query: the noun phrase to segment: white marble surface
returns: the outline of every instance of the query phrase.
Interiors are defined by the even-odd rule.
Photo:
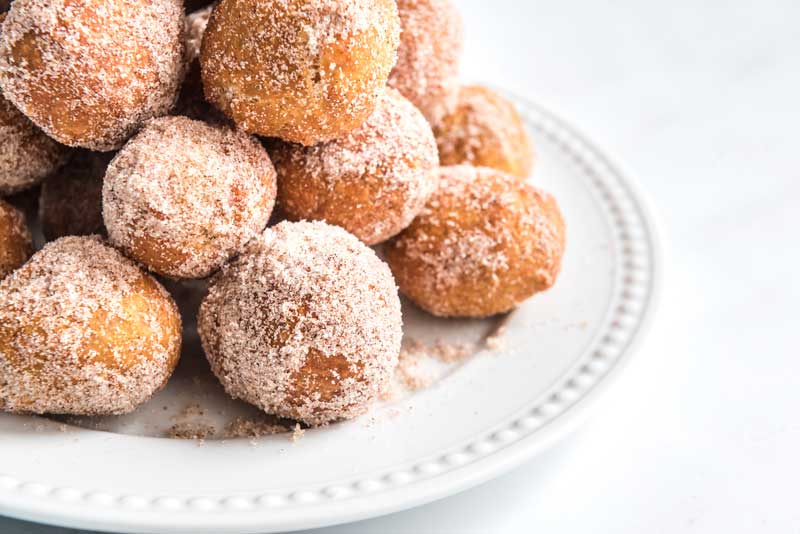
[[[800,357],[798,328],[800,291],[800,135],[800,3],[794,1],[698,0],[551,1],[461,0],[469,36],[465,69],[468,78],[491,81],[544,102],[565,115],[626,164],[647,187],[660,210],[669,250],[667,287],[661,316],[642,352],[590,422],[567,441],[512,473],[466,493],[421,508],[349,526],[323,530],[319,534],[349,533],[488,532],[722,532],[799,533],[798,479],[800,475]],[[3,534],[65,534],[72,531],[0,519]]]

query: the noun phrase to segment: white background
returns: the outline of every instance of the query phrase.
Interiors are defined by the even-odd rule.
[[[322,531],[318,534],[454,532],[597,532],[632,533],[721,532],[800,533],[800,236],[800,1],[686,0],[562,1],[460,0],[467,31],[465,78],[495,83],[546,104],[569,119],[629,167],[650,193],[661,214],[668,250],[664,304],[648,342],[589,423],[564,442],[513,473],[460,495],[406,513]],[[0,519],[2,534],[65,534],[72,531]]]

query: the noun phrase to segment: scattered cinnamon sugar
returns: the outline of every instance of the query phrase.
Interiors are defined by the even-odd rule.
[[[174,439],[195,440],[203,441],[210,438],[214,437],[216,433],[216,429],[213,425],[193,422],[185,422],[172,425],[166,432],[167,437]]]
[[[510,318],[512,314],[510,313],[502,317],[492,330],[486,337],[484,341],[484,345],[487,350],[495,352],[506,350],[506,343],[505,336],[507,332]]]
[[[271,420],[255,420],[242,417],[238,417],[227,425],[224,432],[224,439],[247,438],[257,438],[269,435],[288,433],[290,429],[284,425],[278,424]]]
[[[440,340],[435,343],[431,349],[431,353],[433,357],[445,363],[454,363],[463,361],[476,353],[477,348],[474,344],[466,343],[448,343]]]
[[[206,414],[199,404],[189,404],[181,410],[178,414],[173,416],[173,420],[178,420],[184,418],[191,418],[202,417]]]
[[[463,361],[472,356],[478,351],[478,347],[470,343],[449,343],[442,340],[438,340],[432,344],[426,344],[413,338],[405,338],[401,349],[398,367],[395,374],[396,379],[409,391],[416,391],[430,386],[434,380],[430,373],[423,368],[423,362],[427,359],[434,359],[446,364],[451,364]]]
[[[432,384],[433,378],[420,367],[421,358],[428,356],[423,352],[419,352],[418,348],[415,344],[414,346],[407,346],[401,349],[399,361],[397,368],[395,372],[395,376],[402,385],[409,391],[415,391],[426,388]]]
[[[397,368],[395,372],[395,382],[410,391],[416,391],[428,387],[433,383],[434,379],[430,372],[426,371],[423,364],[427,360],[434,360],[450,365],[465,361],[483,350],[492,351],[499,351],[505,348],[503,341],[507,328],[508,315],[499,320],[495,327],[485,338],[482,343],[454,343],[439,339],[432,343],[427,344],[417,339],[408,337],[404,338]],[[396,392],[390,387],[383,393],[382,400],[388,401],[394,398]]]
[[[305,430],[301,427],[299,423],[298,423],[294,425],[293,432],[292,431],[291,440],[292,442],[296,442],[300,440],[304,436],[305,432]]]

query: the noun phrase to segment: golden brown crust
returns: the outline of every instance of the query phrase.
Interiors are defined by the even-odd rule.
[[[132,0],[124,2],[111,2],[104,0],[16,0],[3,23],[0,41],[0,83],[6,96],[27,116],[50,136],[64,144],[105,151],[117,148],[148,118],[167,113],[174,103],[183,70],[183,11],[181,0]]]
[[[385,245],[385,256],[403,293],[424,309],[436,315],[450,317],[484,317],[509,311],[534,294],[553,285],[559,272],[565,244],[565,224],[553,197],[514,177],[492,169],[458,166],[442,168],[440,188],[431,198],[420,216],[403,232]]]
[[[344,228],[369,245],[380,243],[398,233],[413,220],[435,188],[438,177],[438,156],[435,141],[429,125],[420,112],[394,89],[387,88],[376,109],[364,125],[344,138],[311,147],[287,143],[272,143],[270,151],[279,176],[278,203],[283,213],[292,220],[322,220]]]
[[[201,63],[206,97],[247,132],[308,145],[336,139],[358,128],[372,112],[395,62],[400,28],[395,2],[390,0],[223,0],[214,9],[202,44]]]
[[[94,237],[66,237],[47,245],[26,264],[0,283],[0,410],[21,413],[56,413],[86,415],[120,414],[129,412],[148,399],[165,384],[177,364],[181,342],[181,320],[175,303],[161,286],[118,252]]]
[[[0,200],[0,280],[19,267],[32,255],[33,249],[31,235],[26,225],[23,213],[6,202]]]
[[[29,188],[37,184],[62,164],[68,150],[51,139],[40,130],[11,103],[0,94],[0,195],[12,194]]]
[[[47,242],[69,235],[82,235],[105,234],[105,230],[102,217],[102,193],[103,179],[106,169],[114,154],[92,152],[81,150],[76,152],[67,164],[43,183],[39,196],[38,209],[42,231]]]
[[[459,94],[459,98],[455,109],[441,120],[434,129],[439,149],[442,165],[455,165],[464,164],[493,168],[526,179],[532,172],[534,160],[532,145],[524,124],[514,105],[506,99],[490,89],[480,86],[463,86]]]

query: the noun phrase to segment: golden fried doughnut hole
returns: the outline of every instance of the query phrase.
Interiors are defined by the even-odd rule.
[[[31,235],[25,223],[25,217],[21,211],[4,201],[0,199],[0,280],[19,267],[30,257],[33,252],[32,240]]]
[[[39,196],[38,208],[42,231],[46,240],[50,241],[69,235],[82,235],[105,234],[105,229],[102,217],[102,197],[103,177],[114,154],[80,150],[75,153],[67,164],[43,183]]]
[[[380,243],[398,233],[411,223],[435,188],[438,178],[438,154],[431,128],[420,112],[394,89],[387,88],[370,118],[356,131],[340,139],[311,147],[277,142],[270,151],[278,174],[278,203],[282,211],[290,220],[321,220],[343,227],[369,245]]]
[[[0,410],[18,413],[43,413],[89,415],[121,414],[131,412],[166,384],[178,360],[181,341],[181,320],[176,306],[166,290],[129,260],[96,237],[66,237],[47,245],[26,264],[0,282]]]
[[[107,170],[103,191],[103,216],[110,242],[155,272],[173,278],[205,278],[224,264],[266,227],[273,209],[276,193],[276,174],[267,152],[258,141],[242,132],[211,125],[184,117],[163,117],[152,120],[118,153]]]
[[[39,183],[62,164],[66,156],[66,149],[48,137],[15,108],[13,104],[0,95],[0,195],[9,195],[29,188]]]
[[[422,308],[435,315],[446,317],[485,317],[509,311],[531,296],[552,286],[559,272],[565,244],[565,224],[556,202],[552,196],[512,176],[492,169],[467,166],[441,168],[440,186],[418,218],[403,232],[385,245],[385,256],[403,293]]]
[[[490,89],[480,86],[464,86],[460,91],[458,103],[454,111],[443,118],[434,129],[437,140],[441,160],[443,165],[467,164],[477,166],[494,168],[521,178],[527,178],[532,171],[534,160],[532,145],[524,124],[515,106],[506,99]]]
[[[103,151],[116,149],[149,118],[167,113],[174,103],[183,73],[183,12],[181,0],[15,0],[2,25],[3,36],[0,40],[0,85],[6,97],[46,133],[63,144]]]
[[[341,228],[320,222],[285,222],[266,230],[263,236],[254,241],[245,253],[212,279],[209,294],[201,306],[198,323],[201,340],[212,369],[230,395],[255,405],[268,413],[317,425],[358,416],[384,391],[398,362],[402,332],[402,318],[397,290],[388,267],[364,244]]]
[[[308,145],[336,139],[358,128],[371,114],[394,65],[399,39],[400,24],[394,0],[221,0],[212,13],[202,45],[201,64],[206,97],[247,132]]]
[[[397,62],[387,83],[398,90],[420,109],[433,126],[455,106],[459,85],[458,79],[461,55],[463,47],[463,24],[459,13],[451,0],[397,0],[402,30]]]

